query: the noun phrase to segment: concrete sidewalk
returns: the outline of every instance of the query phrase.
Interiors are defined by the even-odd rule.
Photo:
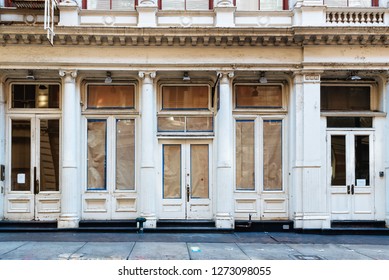
[[[0,259],[5,260],[139,260],[322,260],[389,260],[389,236],[343,235],[324,235],[285,233],[268,233],[264,232],[256,233],[206,234],[143,234],[121,233],[79,233],[65,232],[49,233],[41,232],[37,233],[0,233]]]

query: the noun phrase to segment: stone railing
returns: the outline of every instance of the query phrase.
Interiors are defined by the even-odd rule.
[[[327,25],[372,25],[370,26],[378,25],[382,25],[386,24],[385,20],[385,16],[388,10],[384,9],[364,8],[365,9],[359,8],[327,8],[326,15],[326,21]]]

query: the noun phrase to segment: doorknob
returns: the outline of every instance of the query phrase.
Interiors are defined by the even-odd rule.
[[[354,191],[354,185],[352,183],[351,188],[351,193],[353,196],[355,192]]]
[[[190,196],[190,189],[188,185],[186,189],[187,197],[187,202],[189,202]]]
[[[351,193],[350,189],[350,185],[347,185],[347,194],[350,194]]]

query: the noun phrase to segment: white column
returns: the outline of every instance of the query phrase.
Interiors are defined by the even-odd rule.
[[[4,85],[2,77],[0,77],[0,165],[5,165],[5,127],[6,123],[5,110],[5,96]],[[4,216],[4,200],[5,186],[5,182],[0,180],[0,220],[2,220]]]
[[[145,225],[146,228],[156,228],[156,193],[157,191],[155,161],[155,152],[156,128],[156,113],[154,81],[156,74],[155,72],[139,72],[139,76],[142,80],[141,85],[141,139],[140,144],[141,144],[140,189],[139,187],[140,193],[141,216],[147,218]]]
[[[383,134],[384,134],[385,144],[384,142],[385,150],[384,148],[385,154],[385,171],[384,175],[385,181],[385,209],[386,207],[385,213],[385,217],[386,227],[389,227],[389,145],[389,116],[386,116],[385,123],[385,128]],[[389,71],[387,74],[385,87],[384,91],[384,95],[382,99],[383,100],[385,100],[384,108],[383,112],[388,112],[389,108]]]
[[[218,0],[215,8],[214,8],[216,15],[215,22],[215,26],[220,27],[234,27],[235,25],[235,16],[234,16],[236,9],[233,4],[232,0]]]
[[[217,195],[216,200],[216,228],[234,228],[234,219],[233,214],[234,210],[233,203],[233,171],[232,167],[233,155],[233,129],[232,106],[232,99],[231,78],[233,77],[233,73],[221,73],[221,77],[219,90],[220,100],[220,107],[216,116],[216,147],[217,151],[216,156],[216,191]]]
[[[294,78],[294,90],[292,95],[292,99],[291,120],[292,118],[291,132],[293,155],[292,162],[292,176],[293,208],[295,224],[295,228],[326,228],[330,227],[330,218],[327,209],[326,182],[321,180],[321,171],[325,172],[325,168],[321,165],[322,153],[326,153],[326,146],[322,147],[322,140],[323,134],[320,127],[320,74],[316,73],[297,73]]]
[[[157,25],[157,20],[156,16],[158,9],[157,1],[155,0],[140,0],[140,2],[136,9],[138,12],[138,27],[156,27]]]
[[[79,206],[81,199],[79,190],[80,188],[78,177],[77,159],[78,155],[78,147],[77,142],[79,134],[77,130],[77,122],[80,106],[77,102],[77,98],[76,83],[75,79],[77,75],[77,70],[61,70],[59,73],[62,78],[63,84],[63,88],[62,123],[62,177],[61,200],[61,212],[58,223],[58,228],[74,228],[78,227],[79,219]]]

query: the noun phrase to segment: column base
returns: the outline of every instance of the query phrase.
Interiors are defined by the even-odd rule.
[[[308,229],[327,229],[331,228],[331,223],[330,218],[329,216],[309,215],[304,215],[296,217],[295,216],[294,222],[294,226],[295,228]]]
[[[78,228],[79,226],[79,217],[76,215],[63,215],[62,217],[61,215],[58,221],[58,228]]]
[[[234,218],[228,214],[217,214],[216,217],[216,223],[215,221],[216,228],[227,229],[234,229],[235,225]]]
[[[144,228],[156,228],[157,219],[155,215],[142,215],[142,217],[146,218],[146,222],[144,224]]]

